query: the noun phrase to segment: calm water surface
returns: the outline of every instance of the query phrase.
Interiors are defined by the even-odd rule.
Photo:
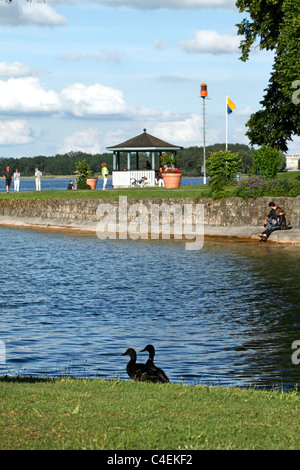
[[[67,190],[67,188],[70,178],[42,178],[41,183],[41,190]],[[25,191],[35,191],[35,178],[21,179],[20,184],[20,192]],[[203,178],[183,178],[180,186],[195,185],[203,185]],[[103,186],[103,182],[102,177],[98,179],[96,190],[102,190]],[[4,178],[0,187],[0,192],[6,192],[5,181]],[[112,181],[109,177],[108,179],[106,189],[112,189]],[[10,192],[13,192],[14,185],[12,180]]]
[[[120,355],[130,346],[138,351],[150,343],[155,345],[157,351],[155,363],[165,369],[173,382],[181,381],[191,384],[203,384],[271,387],[276,385],[288,389],[299,383],[300,365],[293,365],[291,358],[293,341],[300,340],[300,298],[299,289],[300,267],[300,248],[254,243],[233,243],[207,242],[201,251],[186,251],[184,243],[168,241],[101,241],[95,236],[78,235],[6,228],[0,227],[0,259],[2,270],[0,282],[1,329],[0,340],[5,343],[6,360],[0,364],[0,374],[45,376],[110,377],[128,379],[125,368],[128,358]],[[148,357],[142,352],[137,358],[143,362]]]

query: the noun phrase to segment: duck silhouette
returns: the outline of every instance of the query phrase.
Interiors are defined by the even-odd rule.
[[[146,366],[155,373],[158,378],[158,382],[163,383],[170,382],[170,381],[165,372],[154,364],[155,349],[153,345],[149,344],[142,350],[139,352],[143,352],[147,351],[149,353],[149,357],[146,363]]]
[[[129,355],[130,359],[126,367],[127,374],[132,380],[137,381],[144,381],[142,382],[148,381],[156,383],[163,383],[169,380],[161,380],[161,374],[157,368],[151,364],[137,363],[136,362],[137,357],[136,352],[133,348],[128,348],[122,356]]]

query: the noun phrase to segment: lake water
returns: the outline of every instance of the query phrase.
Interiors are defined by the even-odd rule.
[[[198,251],[186,251],[184,242],[177,241],[138,241],[100,240],[95,236],[15,229],[0,227],[0,259],[2,271],[0,283],[1,330],[0,339],[5,352],[5,358],[0,365],[0,374],[55,377],[67,374],[76,377],[129,379],[126,373],[127,356],[120,356],[129,346],[139,351],[151,342],[156,348],[155,362],[164,369],[174,383],[232,386],[281,387],[285,389],[293,388],[300,378],[300,366],[292,363],[292,343],[300,338],[300,292],[299,288],[300,268],[300,247],[253,243],[206,242],[203,249]],[[138,360],[142,362],[148,357],[145,353],[138,353]]]
[[[41,190],[67,190],[67,188],[70,178],[42,178],[41,183]],[[22,179],[21,177],[20,184],[20,192],[25,191],[35,191],[35,178]],[[194,185],[203,185],[203,178],[182,178],[181,186]],[[102,190],[103,182],[102,178],[99,178],[97,185],[96,190]],[[6,192],[5,182],[4,178],[1,186],[0,184],[0,192]],[[106,189],[112,189],[112,179],[108,178]],[[13,192],[14,186],[12,180],[10,191]]]

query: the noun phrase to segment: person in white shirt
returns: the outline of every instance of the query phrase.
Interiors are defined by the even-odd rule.
[[[18,169],[16,169],[13,176],[14,180],[14,192],[19,192],[20,180],[20,173]]]
[[[36,191],[41,191],[41,180],[42,172],[37,169],[39,168],[36,168],[35,171],[35,179],[36,187]]]

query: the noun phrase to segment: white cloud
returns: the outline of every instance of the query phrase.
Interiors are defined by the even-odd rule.
[[[300,136],[294,136],[292,140],[288,143],[289,149],[287,153],[289,155],[299,155],[300,157]]]
[[[250,117],[251,114],[255,112],[250,106],[246,106],[245,108],[241,110],[237,110],[237,115],[246,117]]]
[[[97,153],[101,153],[101,149],[100,138],[101,133],[98,129],[92,128],[88,128],[90,129],[82,130],[78,131],[69,136],[65,137],[63,144],[59,150],[59,153],[66,153],[70,151],[79,151],[93,154]]]
[[[101,115],[122,114],[127,111],[127,106],[124,99],[123,94],[120,90],[98,84],[95,84],[91,86],[86,86],[80,83],[77,83],[69,86],[61,91],[60,96],[63,110],[69,112],[77,117]]]
[[[217,31],[209,30],[196,31],[193,38],[188,40],[182,40],[179,44],[183,50],[189,53],[209,53],[214,54],[231,53],[235,53],[239,52],[239,46],[241,38],[237,35],[225,34],[219,34]]]
[[[99,54],[83,54],[79,52],[74,51],[69,53],[65,53],[60,56],[60,60],[67,61],[77,61],[81,60],[88,59],[92,60],[98,63],[105,62],[120,63],[122,58],[121,54],[116,51],[112,50],[106,50]]]
[[[59,150],[59,153],[66,153],[70,151],[79,151],[94,154],[98,153],[102,153],[106,151],[106,147],[115,144],[119,143],[120,139],[125,140],[119,137],[121,136],[123,131],[118,130],[116,131],[111,131],[104,133],[98,128],[89,128],[82,130],[78,131],[68,136],[66,136],[62,145]]]
[[[224,8],[235,8],[235,0],[166,0],[90,0],[91,2],[98,3],[113,7],[128,7],[132,8],[145,10],[154,9],[186,9],[184,10],[190,9],[213,8],[217,7]],[[81,0],[47,0],[51,3],[77,3]]]
[[[20,119],[9,121],[0,121],[0,145],[23,144],[31,143],[34,140],[32,136],[32,129],[27,121]]]
[[[157,38],[154,42],[155,47],[158,49],[163,50],[167,48],[170,44],[167,42],[159,38]]]
[[[43,88],[38,78],[34,77],[27,77],[25,78],[12,78],[7,81],[0,81],[0,112],[14,114],[41,114],[68,113],[76,117],[111,115],[125,114],[129,112],[129,108],[124,99],[123,94],[120,90],[98,84],[87,86],[81,83],[73,84],[65,88],[58,93],[51,90],[48,91]],[[140,112],[144,112],[142,107]]]
[[[24,64],[20,62],[11,62],[3,61],[5,62],[0,62],[0,76],[3,77],[12,77],[16,78],[21,77],[26,77],[36,75],[38,72],[38,70],[32,67],[27,66]]]
[[[67,61],[78,61],[83,59],[84,58],[83,54],[78,52],[74,51],[75,52],[65,53],[60,56],[60,60]]]
[[[0,81],[0,113],[4,114],[19,115],[63,115],[67,114],[79,118],[85,118],[107,116],[119,116],[128,118],[141,117],[154,117],[162,114],[152,109],[141,106],[131,106],[126,102],[122,91],[118,89],[102,85],[98,83],[88,86],[81,83],[72,84],[58,92],[44,89],[42,85],[37,77],[24,77],[20,78],[11,78],[6,81]]]
[[[42,3],[34,2],[28,2],[24,0],[14,0],[11,4],[0,0],[0,24],[21,25],[27,25],[32,24],[40,26],[57,26],[67,24],[66,19],[56,12],[49,4],[49,2]]]
[[[0,80],[0,112],[15,114],[28,113],[26,114],[36,113],[40,114],[57,112],[61,111],[61,105],[59,97],[57,93],[53,91],[45,91],[36,77],[28,77],[26,78],[12,78],[5,82]]]
[[[178,117],[173,120],[159,122],[158,124],[148,123],[147,128],[149,128],[149,133],[155,135],[168,142],[185,147],[194,146],[203,147],[203,122],[202,115],[198,114],[192,114],[188,117],[184,117],[182,118]],[[216,118],[213,125],[206,126],[206,145],[211,145],[217,142],[225,142],[225,129]]]
[[[159,137],[164,140],[168,142],[176,144],[181,145],[189,144],[195,142],[199,142],[201,138],[202,119],[200,115],[194,114],[188,118],[176,121],[171,121],[161,122],[156,125],[152,126],[152,132]]]

